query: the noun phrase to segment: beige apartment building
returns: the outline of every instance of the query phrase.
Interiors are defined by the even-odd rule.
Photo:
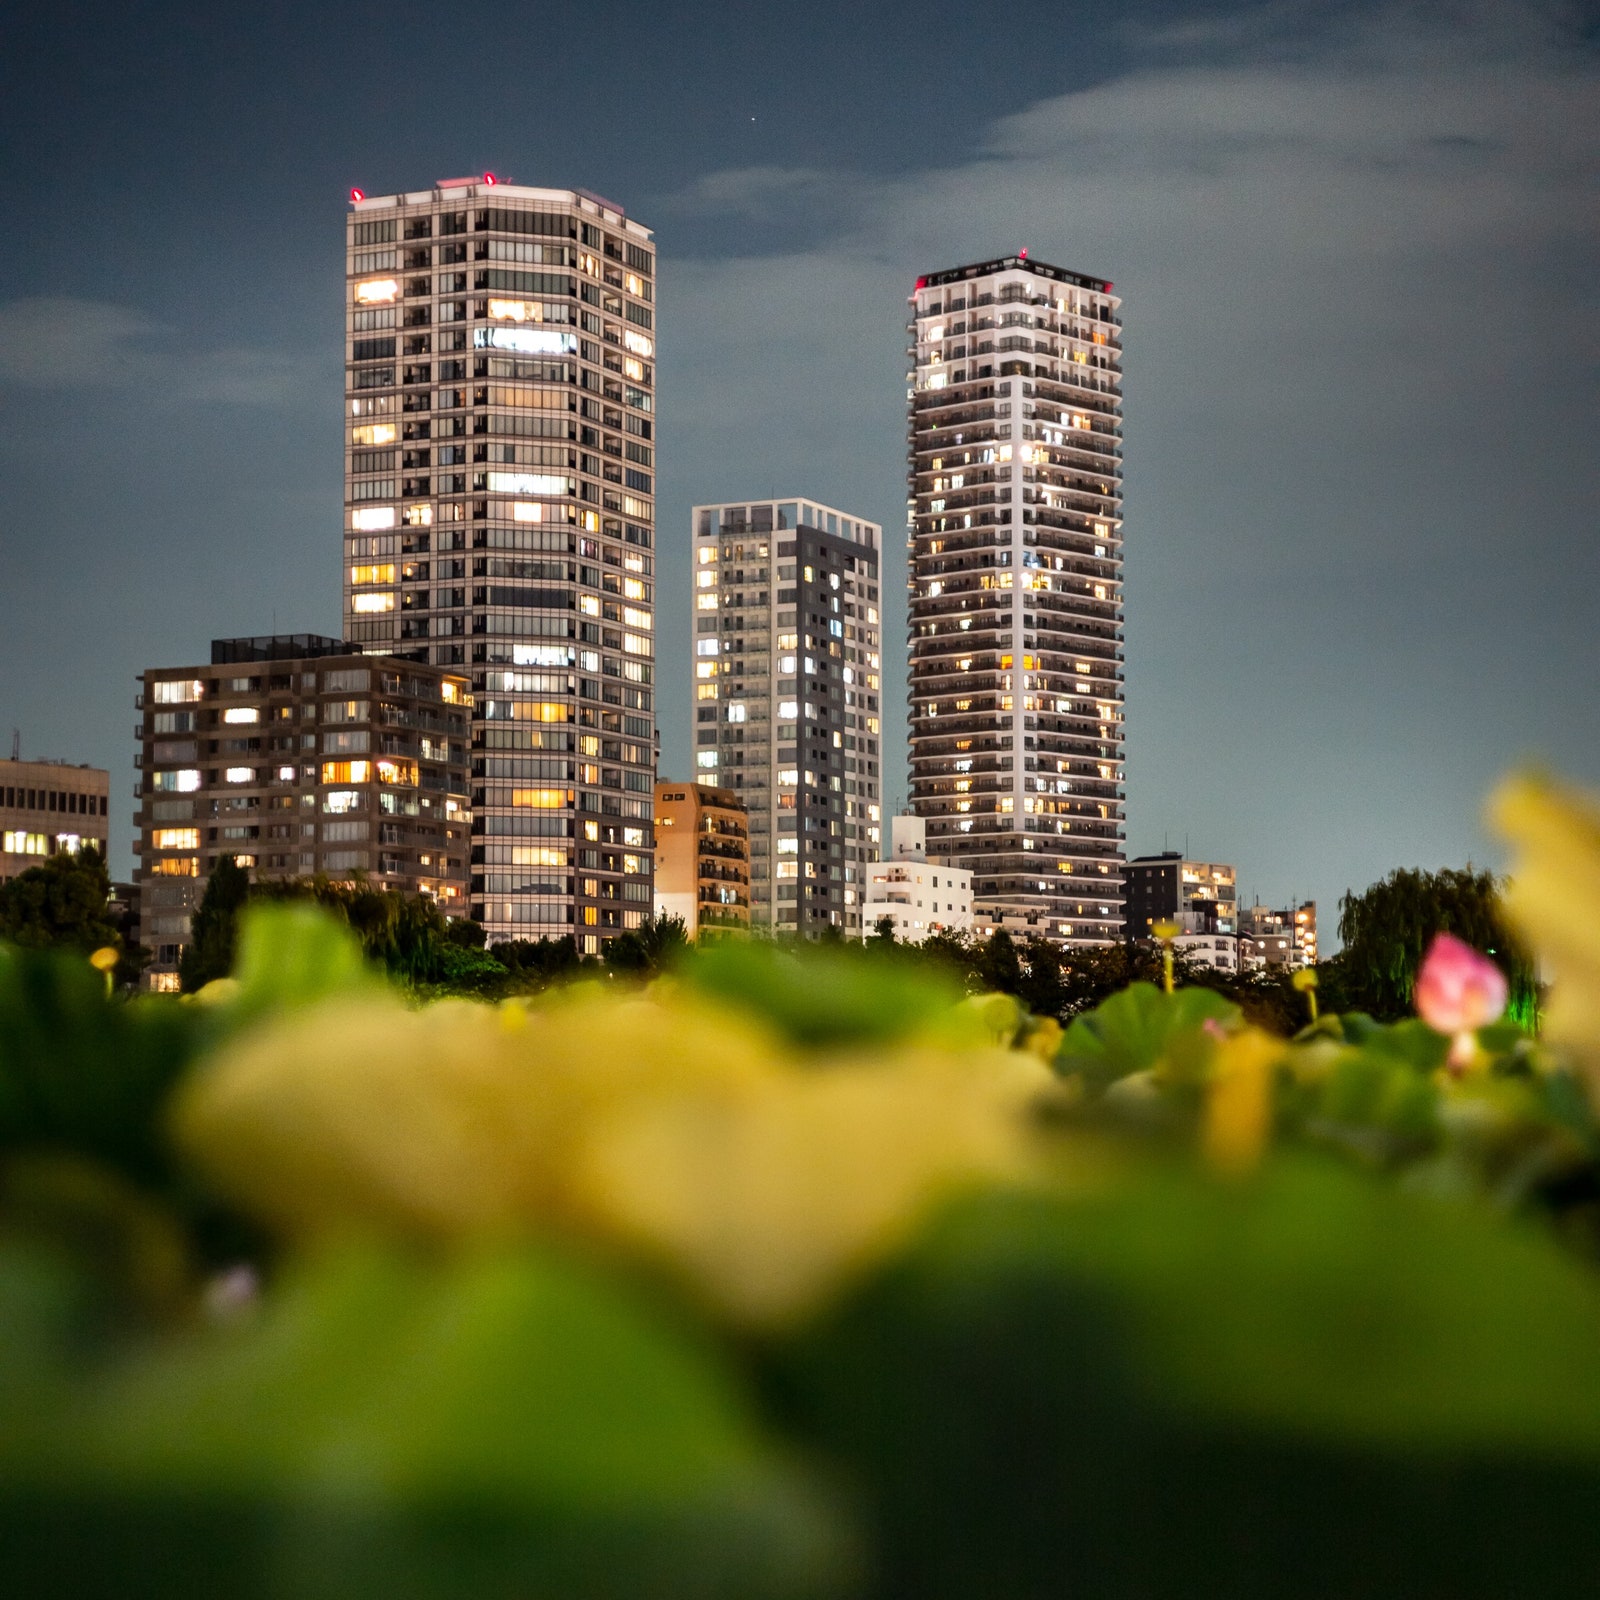
[[[474,692],[473,824],[477,843],[469,906],[494,940],[572,935],[589,954],[651,911],[655,709],[656,255],[650,232],[615,203],[580,190],[527,187],[482,174],[383,197],[353,193],[346,227],[345,630],[357,647],[467,672]]]
[[[748,811],[734,792],[696,783],[679,784],[663,781],[655,787],[656,860],[654,907],[657,916],[681,916],[692,940],[750,931],[750,881]]]
[[[74,853],[86,843],[96,848],[104,859],[108,850],[109,773],[103,769],[52,760],[32,761],[0,759],[0,884],[58,853]]]
[[[472,698],[466,673],[425,663],[365,655],[345,641],[310,634],[214,641],[209,664],[146,670],[142,680],[137,835],[140,940],[154,955],[146,981],[160,991],[178,987],[178,962],[212,866],[226,854],[258,877],[325,877],[432,896],[452,917],[468,914],[471,846],[469,758]]]
[[[751,922],[757,929],[815,939],[830,927],[849,937],[859,937],[865,879],[881,848],[881,715],[880,526],[807,499],[778,499],[696,506],[692,512],[693,690],[696,777],[736,793],[749,811]]]
[[[1280,910],[1254,904],[1243,911],[1240,924],[1240,967],[1245,970],[1261,970],[1272,967],[1298,968],[1317,965],[1318,958],[1316,902],[1294,902]]]
[[[911,297],[909,394],[910,808],[927,822],[929,851],[971,869],[976,924],[1078,945],[1115,941],[1122,935],[1124,689],[1122,640],[1121,321],[1112,283],[1035,261],[1019,254],[919,277]]]

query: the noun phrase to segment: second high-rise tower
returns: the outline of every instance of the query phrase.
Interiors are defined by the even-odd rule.
[[[921,277],[911,298],[909,420],[910,804],[927,822],[929,850],[972,870],[975,922],[1072,944],[1114,941],[1122,936],[1123,728],[1120,304],[1107,283],[1018,255]]]

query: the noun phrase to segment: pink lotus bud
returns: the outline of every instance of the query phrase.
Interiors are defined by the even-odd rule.
[[[1507,979],[1491,960],[1446,932],[1435,936],[1418,973],[1415,988],[1415,1002],[1419,1016],[1437,1031],[1454,1036],[1474,1031],[1499,1019],[1505,1008],[1508,996]]]

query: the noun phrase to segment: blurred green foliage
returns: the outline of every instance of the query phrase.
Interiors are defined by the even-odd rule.
[[[754,1326],[702,1293],[669,1241],[712,1237],[663,1225],[653,1248],[560,1223],[422,1243],[377,1224],[308,1248],[231,1209],[168,1137],[172,1098],[224,1072],[236,1043],[369,1014],[396,971],[352,919],[303,901],[249,909],[229,977],[188,998],[114,998],[81,956],[0,950],[0,1587],[14,1595],[341,1597],[806,1600],[1265,1597],[1576,1596],[1600,1570],[1600,1298],[1600,1143],[1589,1098],[1566,1061],[1512,1023],[1482,1030],[1469,1069],[1422,1022],[1331,1014],[1288,1038],[1255,1031],[1241,1004],[1208,988],[1134,982],[1075,1012],[975,988],[960,960],[890,946],[809,951],[752,941],[683,952],[665,938],[632,980],[536,1002],[385,1009],[388,1049],[413,1026],[520,1041],[530,1103],[539,1103],[558,1031],[595,1004],[627,1007],[630,1060],[608,1060],[590,1110],[567,1061],[558,1143],[582,1171],[583,1116],[603,1117],[678,1178],[659,1203],[691,1222],[757,1194],[804,1251],[818,1225],[749,1155],[807,1158],[771,1140],[772,1083],[792,1073],[808,1134],[883,1162],[945,1136],[929,1105],[967,1070],[1013,1130],[1018,1155],[937,1191],[904,1183],[906,1215],[796,1314]],[[451,938],[446,969],[453,990],[499,995],[499,972],[572,973],[576,954],[531,946],[505,960]],[[899,1085],[893,1098],[815,1098],[878,1071]],[[341,1105],[375,1140],[406,1107]],[[486,1100],[436,1131],[441,1145],[473,1140]],[[1220,1124],[1252,1164],[1220,1170],[1208,1157]],[[685,1039],[703,1041],[709,1089],[697,1090]],[[1012,949],[1016,975],[1044,982],[1049,964]],[[409,973],[402,988],[414,1007],[438,980]],[[482,1063],[441,1057],[440,1072],[469,1075]]]

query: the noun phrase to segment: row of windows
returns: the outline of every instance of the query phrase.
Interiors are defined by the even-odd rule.
[[[646,248],[613,235],[567,212],[546,212],[495,207],[475,210],[471,216],[472,230],[573,239],[627,265],[636,272],[653,275],[653,254]],[[438,235],[445,237],[468,232],[468,213],[464,210],[404,218],[404,239],[419,240],[433,238],[436,222]],[[351,232],[352,244],[361,247],[395,243],[401,231],[399,218],[353,221]]]
[[[68,791],[12,786],[5,786],[0,792],[0,801],[7,809],[30,810],[85,816],[107,816],[107,796]]]

